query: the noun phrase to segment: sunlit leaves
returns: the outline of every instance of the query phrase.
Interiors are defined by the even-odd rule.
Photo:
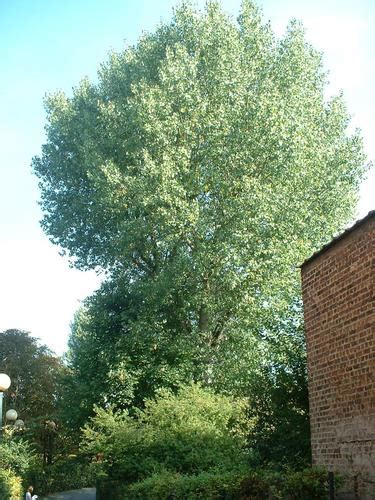
[[[283,38],[277,40],[254,4],[244,0],[237,22],[223,13],[217,2],[209,2],[204,12],[197,12],[187,1],[177,8],[171,20],[140,39],[136,45],[110,57],[101,67],[96,84],[85,80],[69,96],[59,93],[47,99],[47,142],[33,164],[41,183],[44,231],[69,254],[77,267],[105,269],[109,280],[90,303],[86,330],[88,353],[104,353],[103,374],[107,370],[116,386],[125,372],[130,376],[124,399],[145,397],[155,388],[191,377],[226,385],[217,367],[230,365],[229,359],[241,366],[250,365],[262,355],[253,341],[283,318],[293,298],[298,297],[299,275],[296,266],[349,221],[365,167],[360,135],[348,133],[349,118],[341,97],[329,98],[321,54],[307,43],[300,23],[292,20]],[[118,303],[123,306],[114,325],[107,313]],[[104,387],[100,397],[112,398]],[[78,346],[86,346],[86,336]]]

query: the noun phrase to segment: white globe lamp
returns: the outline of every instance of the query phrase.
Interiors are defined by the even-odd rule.
[[[9,420],[11,422],[15,422],[17,419],[18,415],[15,409],[9,409],[6,413],[6,420]]]
[[[17,419],[14,424],[17,429],[23,429],[25,425],[23,420],[21,419]]]
[[[9,387],[11,383],[11,379],[8,375],[4,373],[0,373],[0,432],[2,427],[3,421],[3,394]]]
[[[9,376],[4,373],[0,373],[0,392],[5,392],[9,387],[11,383],[11,380]]]

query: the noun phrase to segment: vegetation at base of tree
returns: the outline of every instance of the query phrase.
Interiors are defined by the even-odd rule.
[[[0,439],[0,500],[19,500],[22,493],[22,480],[30,469],[35,466],[37,456],[31,444],[15,433],[4,427]]]
[[[182,386],[176,395],[169,390],[161,390],[155,399],[146,401],[144,409],[134,411],[133,417],[127,412],[115,413],[111,410],[97,409],[96,414],[84,428],[82,448],[84,452],[100,458],[105,476],[98,484],[99,498],[104,497],[111,490],[112,498],[146,499],[185,498],[247,498],[258,499],[269,498],[313,499],[325,498],[327,490],[327,475],[325,471],[313,469],[297,472],[284,470],[279,472],[251,467],[252,458],[247,445],[247,439],[253,428],[246,416],[246,406],[243,401],[216,394],[198,385]]]
[[[92,463],[87,457],[71,455],[60,458],[52,464],[47,466],[43,467],[41,463],[28,470],[24,477],[24,484],[32,484],[39,495],[46,495],[57,492],[95,486],[96,481],[100,474],[102,468],[100,464]]]
[[[15,475],[22,476],[28,470],[33,463],[35,459],[34,451],[29,442],[22,439],[15,439],[14,436],[8,436],[3,434],[3,435],[0,441],[0,469],[12,471]]]
[[[252,424],[245,416],[246,406],[244,402],[227,396],[216,394],[197,385],[181,386],[177,394],[167,389],[161,389],[154,399],[146,400],[144,409],[133,409],[132,416],[127,411],[115,413],[111,410],[96,409],[96,414],[83,429],[82,450],[92,456],[101,455],[104,469],[110,478],[120,478],[130,483],[145,479],[157,471],[165,470],[185,474],[193,474],[214,469],[228,471],[245,465],[248,461],[248,452],[245,442]]]
[[[254,419],[255,423],[251,438],[251,445],[258,465],[280,469],[285,466],[294,467],[299,469],[305,467],[311,463],[309,408],[307,382],[306,357],[302,324],[300,320],[300,306],[295,305],[284,324],[278,331],[281,335],[272,339],[269,343],[270,353],[268,361],[261,363],[256,375],[249,383],[249,390],[248,395],[250,403],[248,413],[249,418]]]
[[[321,469],[310,468],[297,473],[285,471],[279,472],[264,470],[257,470],[250,472],[233,471],[227,472],[219,471],[203,472],[196,475],[185,475],[174,472],[165,471],[154,474],[144,480],[128,485],[123,482],[103,479],[98,481],[97,500],[104,500],[110,497],[113,500],[134,500],[138,499],[151,500],[162,500],[172,498],[180,499],[229,500],[264,500],[265,498],[291,500],[326,500],[328,493],[327,472]]]
[[[27,479],[32,471],[42,467],[44,459],[48,458],[47,462],[52,460],[54,453],[61,454],[64,450],[62,436],[57,436],[56,427],[52,434],[48,432],[46,424],[57,418],[59,404],[62,388],[61,383],[66,370],[61,358],[57,357],[45,346],[41,344],[27,332],[15,329],[10,329],[0,333],[0,373],[6,373],[11,379],[11,385],[4,395],[4,413],[11,408],[16,410],[19,418],[25,423],[21,428],[9,422],[3,427],[0,439],[0,470],[4,471],[3,484],[7,485],[9,498],[19,500],[22,488],[29,486]],[[5,489],[0,491],[0,499],[7,499]]]

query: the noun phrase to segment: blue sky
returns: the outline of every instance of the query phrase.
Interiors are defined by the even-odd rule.
[[[30,331],[57,352],[61,353],[65,347],[71,319],[81,300],[98,286],[99,278],[93,273],[84,273],[69,268],[67,261],[58,255],[58,249],[51,245],[39,226],[41,215],[37,202],[38,196],[37,182],[31,172],[30,163],[32,156],[38,153],[43,142],[45,118],[42,101],[45,94],[60,88],[69,93],[83,76],[94,78],[99,64],[105,60],[110,49],[120,50],[127,43],[134,43],[143,31],[154,29],[160,19],[168,20],[176,0],[0,0],[0,205],[1,221],[0,244],[0,330],[7,328],[22,328]],[[289,19],[295,17],[303,21],[309,40],[325,54],[325,63],[330,72],[330,92],[335,93],[342,88],[355,125],[362,129],[369,158],[375,158],[375,108],[373,92],[375,85],[375,30],[375,2],[371,0],[259,0],[258,2],[278,35],[282,34]],[[362,188],[358,216],[362,216],[375,206],[375,176],[373,172]],[[240,0],[225,0],[221,2],[227,11],[235,15],[239,11]],[[205,1],[196,1],[202,7]]]

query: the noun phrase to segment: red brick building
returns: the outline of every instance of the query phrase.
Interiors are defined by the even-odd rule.
[[[302,283],[308,364],[310,416],[313,464],[325,466],[328,470],[339,471],[349,475],[357,498],[375,498],[375,303],[374,282],[375,260],[375,211],[373,211],[302,264]]]

